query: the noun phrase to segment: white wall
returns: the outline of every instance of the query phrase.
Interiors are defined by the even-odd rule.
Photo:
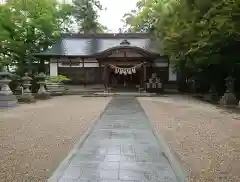
[[[172,65],[170,63],[169,66],[169,81],[177,81],[177,74],[178,73],[174,72],[174,69]]]
[[[56,63],[51,63],[50,61],[50,76],[58,76],[58,64]]]
[[[87,67],[85,68],[90,67],[99,67],[99,63],[84,63],[84,67]]]

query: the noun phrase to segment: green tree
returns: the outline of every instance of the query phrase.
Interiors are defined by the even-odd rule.
[[[1,64],[5,64],[5,63],[16,66],[18,74],[22,74],[27,70],[31,70],[35,68],[33,64],[38,62],[34,55],[39,52],[43,51],[53,44],[54,41],[59,37],[64,23],[70,18],[71,14],[71,6],[64,4],[59,4],[57,0],[8,0],[6,4],[0,6],[1,19],[0,24],[0,38],[3,43],[0,48],[1,52]]]
[[[216,85],[224,79],[229,74],[234,74],[238,68],[239,60],[239,56],[237,56],[237,48],[239,44],[240,34],[239,36],[240,28],[239,21],[240,15],[239,10],[240,4],[240,0],[217,0],[213,1],[201,0],[142,0],[138,2],[137,9],[138,7],[137,13],[131,20],[127,22],[132,29],[136,31],[154,32],[159,44],[159,52],[162,54],[168,55],[172,63],[176,64],[176,69],[180,70],[183,75],[184,73],[183,79],[186,80],[191,77],[195,78],[197,77],[210,85]]]
[[[137,15],[137,11],[135,10],[131,10],[131,12],[129,13],[125,13],[121,21],[123,22],[123,28],[122,28],[124,32],[133,32],[132,27],[133,22],[134,24],[135,16]]]
[[[75,18],[79,28],[79,32],[87,33],[91,33],[104,32],[107,28],[99,23],[98,18],[98,11],[100,11],[104,9],[98,0],[73,0],[73,6],[74,10],[73,11],[73,15]]]

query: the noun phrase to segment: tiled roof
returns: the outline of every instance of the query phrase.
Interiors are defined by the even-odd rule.
[[[154,54],[158,54],[156,42],[153,40],[149,34],[133,33],[128,34],[97,34],[93,35],[89,34],[66,34],[62,35],[61,39],[56,42],[51,48],[36,55],[43,56],[95,56],[100,54],[106,51],[116,48],[127,47],[140,49],[147,52]]]

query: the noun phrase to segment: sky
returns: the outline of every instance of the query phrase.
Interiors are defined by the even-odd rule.
[[[123,27],[122,26],[122,24],[121,20],[124,14],[129,12],[136,7],[136,4],[138,0],[100,0],[100,1],[104,8],[108,8],[106,9],[108,10],[99,12],[99,22],[103,24],[105,26],[107,26],[110,32],[118,32],[119,28]]]

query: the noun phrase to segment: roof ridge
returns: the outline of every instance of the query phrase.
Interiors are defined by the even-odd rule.
[[[88,33],[82,34],[84,33],[64,33],[66,34],[61,34],[61,37],[64,38],[124,38],[122,39],[127,38],[151,38],[152,36],[152,34],[146,33],[97,33],[99,34]]]

